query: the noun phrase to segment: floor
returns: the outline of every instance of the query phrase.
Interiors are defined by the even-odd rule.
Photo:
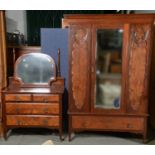
[[[130,134],[124,133],[117,133],[97,132],[85,132],[77,133],[73,135],[73,139],[70,143],[68,140],[67,134],[65,134],[65,140],[61,142],[59,139],[58,132],[56,131],[51,130],[47,129],[13,129],[15,130],[10,130],[10,132],[8,132],[8,138],[6,142],[2,137],[0,140],[0,145],[40,145],[49,140],[52,140],[53,144],[56,145],[143,145],[142,139],[137,135]],[[146,144],[155,145],[155,138],[151,140]]]

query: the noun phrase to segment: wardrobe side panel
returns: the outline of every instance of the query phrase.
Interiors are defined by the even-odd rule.
[[[90,93],[90,64],[91,36],[91,30],[90,25],[80,24],[79,23],[75,25],[70,25],[70,38],[69,65],[70,66],[69,73],[69,88],[70,92],[69,97],[69,111],[72,112],[88,112],[90,109],[90,103],[89,99]]]
[[[131,113],[140,114],[147,114],[148,100],[148,89],[150,61],[151,48],[151,44],[152,28],[151,24],[131,24],[130,27],[129,47],[129,51],[128,68],[129,66],[128,75],[128,80],[127,87],[128,93],[127,108],[127,112]]]

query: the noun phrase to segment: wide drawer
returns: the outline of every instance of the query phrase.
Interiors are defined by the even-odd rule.
[[[114,116],[116,117],[106,116],[72,116],[72,128],[77,129],[89,129],[112,130],[120,130],[125,131],[127,130],[140,131],[144,130],[144,118],[139,117],[120,117]]]
[[[58,127],[59,125],[59,116],[36,116],[38,115],[34,116],[30,116],[18,115],[7,115],[6,118],[6,125],[11,126],[45,126]]]
[[[33,94],[33,101],[40,102],[59,102],[59,95],[53,95],[43,94],[45,95],[41,94]]]
[[[17,101],[15,102],[22,101],[31,101],[31,94],[5,94],[5,101]]]
[[[49,104],[45,103],[6,103],[6,113],[9,114],[59,114],[59,104],[57,103],[47,103]]]

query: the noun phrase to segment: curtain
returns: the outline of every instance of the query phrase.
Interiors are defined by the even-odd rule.
[[[116,10],[28,10],[27,12],[26,10],[27,18],[27,27],[28,45],[39,46],[40,46],[40,28],[61,28],[61,22],[64,14],[108,14],[117,13]]]
[[[4,11],[0,11],[0,137],[2,134],[2,99],[1,92],[3,88],[7,85],[6,64],[6,38],[5,33],[6,35],[5,22],[5,13]]]

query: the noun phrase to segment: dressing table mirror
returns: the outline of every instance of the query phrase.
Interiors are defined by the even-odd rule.
[[[23,84],[28,85],[46,85],[50,82],[48,81],[52,81],[56,80],[56,66],[54,61],[50,56],[40,53],[32,53],[21,56],[16,62],[15,66],[15,70],[14,74],[15,78],[19,79]]]
[[[9,129],[23,127],[39,127],[55,129],[59,130],[60,139],[63,140],[62,135],[62,97],[64,90],[64,79],[61,75],[60,68],[60,49],[58,49],[58,64],[57,66],[53,58],[48,55],[41,53],[33,53],[25,54],[21,56],[15,61],[14,68],[14,72],[13,77],[9,77],[9,83],[8,87],[3,90],[3,122],[4,138],[7,139],[7,130]]]

